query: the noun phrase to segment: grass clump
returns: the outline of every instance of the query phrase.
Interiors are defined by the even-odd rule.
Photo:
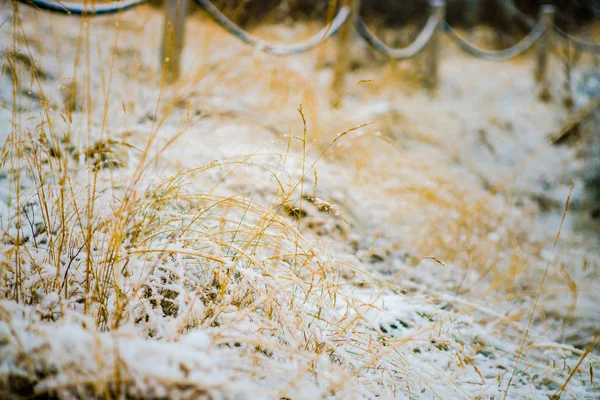
[[[146,82],[149,65],[145,52],[122,60],[114,54],[126,54],[135,39],[122,37],[112,23],[88,21],[51,31],[63,40],[77,44],[71,73],[46,47],[54,42],[44,37],[30,41],[39,27],[16,14],[11,25],[11,46],[37,63],[13,63],[3,81],[12,82],[13,94],[1,98],[9,106],[0,112],[12,122],[3,142],[0,167],[0,186],[9,188],[2,202],[0,301],[0,390],[16,396],[71,398],[405,398],[426,397],[455,398],[537,394],[550,396],[568,384],[565,394],[592,394],[599,376],[569,376],[571,372],[597,369],[598,358],[572,346],[555,343],[535,334],[527,335],[519,319],[451,292],[434,289],[434,280],[424,276],[422,286],[401,277],[406,263],[393,247],[377,249],[374,238],[358,235],[368,207],[351,203],[340,189],[347,177],[330,165],[326,153],[360,137],[366,125],[345,123],[339,134],[320,122],[316,89],[296,70],[243,53],[227,53],[170,88]],[[425,174],[421,168],[402,189],[408,201],[413,195],[427,211],[437,205],[460,209],[458,221],[425,230],[428,241],[416,233],[413,244],[438,251],[424,258],[447,270],[460,260],[446,235],[483,237],[505,222],[498,214],[472,213],[473,201],[457,207],[462,192],[458,189],[444,193],[418,180]],[[262,117],[241,111],[250,101],[218,96],[230,86],[238,61],[254,61],[259,71],[248,71],[233,94],[264,90],[267,95],[254,101],[275,108],[278,96],[297,95],[311,104],[305,110],[287,109],[271,132],[275,144],[243,146],[244,126],[253,125]],[[54,105],[37,99],[33,108],[23,90],[26,81],[39,99],[58,98]],[[65,94],[64,82],[53,82],[45,69],[57,69],[57,76],[68,75],[71,91]],[[478,267],[485,264],[486,252],[473,247],[468,255]],[[261,67],[275,73],[264,87],[255,82]],[[151,29],[160,21],[155,11],[145,10]],[[93,43],[94,34],[115,41]],[[194,20],[192,30],[210,29]],[[282,120],[291,126],[285,135],[280,128]],[[392,269],[393,275],[381,273],[381,265]],[[205,90],[200,100],[194,90]]]

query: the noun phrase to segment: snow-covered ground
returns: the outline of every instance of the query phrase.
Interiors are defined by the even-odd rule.
[[[278,58],[253,52],[197,13],[188,21],[183,78],[171,86],[161,85],[157,54],[163,25],[160,12],[149,7],[114,17],[103,17],[87,21],[40,13],[21,6],[20,19],[0,26],[3,74],[0,78],[0,219],[3,231],[0,282],[0,391],[10,397],[55,393],[63,397],[350,399],[367,398],[593,398],[600,396],[600,354],[592,346],[600,327],[600,240],[587,213],[581,175],[588,166],[573,147],[549,145],[548,136],[558,130],[571,113],[562,105],[563,85],[559,59],[553,59],[551,102],[539,101],[531,54],[501,65],[470,59],[445,42],[439,88],[434,94],[424,91],[417,80],[422,60],[400,64],[383,63],[357,40],[350,56],[355,67],[346,76],[347,93],[337,108],[332,88],[337,41],[302,56]],[[255,34],[284,41],[309,35],[314,25],[262,26]],[[583,59],[576,78],[595,62]],[[572,183],[569,208],[556,241]]]

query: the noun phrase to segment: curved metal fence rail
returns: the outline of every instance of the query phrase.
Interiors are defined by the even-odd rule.
[[[443,31],[463,51],[476,58],[493,61],[505,61],[518,56],[535,46],[537,51],[535,76],[538,81],[545,83],[548,56],[551,46],[550,35],[554,35],[566,41],[579,51],[600,54],[600,44],[581,41],[560,30],[553,22],[554,10],[553,6],[542,6],[538,20],[534,19],[517,8],[512,0],[503,0],[504,9],[532,29],[521,41],[509,48],[497,51],[484,50],[466,40],[445,21],[445,0],[430,0],[430,16],[422,29],[413,42],[404,48],[393,48],[388,46],[371,31],[360,15],[360,0],[347,0],[352,6],[345,5],[340,7],[332,21],[309,39],[299,43],[291,44],[272,43],[254,36],[236,24],[225,15],[209,0],[195,0],[217,23],[244,43],[266,53],[279,56],[304,53],[320,45],[340,31],[352,17],[357,33],[375,50],[392,59],[401,60],[412,58],[428,49],[430,56],[427,66],[427,81],[437,83],[437,72],[439,61],[439,36]],[[167,75],[167,81],[173,81],[178,78],[181,62],[185,21],[189,0],[165,0],[165,25],[160,59]],[[95,16],[113,14],[130,9],[148,2],[150,0],[123,0],[117,3],[89,4],[66,2],[58,0],[17,0],[22,3],[43,10],[70,15],[85,16]],[[341,52],[348,51],[342,47]]]
[[[368,27],[364,20],[358,14],[355,18],[354,23],[358,33],[364,39],[373,47],[381,53],[395,60],[401,60],[415,57],[424,50],[433,36],[437,29],[443,21],[443,16],[439,13],[433,13],[428,19],[425,25],[413,42],[406,47],[399,49],[389,47],[374,34]]]
[[[48,0],[20,0],[23,4],[31,5],[39,9],[59,13],[70,15],[102,15],[113,14],[130,9],[148,2],[150,0],[130,0],[114,4],[106,3],[88,5],[80,3],[76,3]]]
[[[503,0],[501,4],[504,6],[505,11],[507,11],[510,16],[514,16],[527,26],[530,30],[537,24],[537,20],[528,15],[522,11],[515,5],[513,0]]]
[[[545,21],[538,21],[530,33],[515,45],[509,48],[497,51],[490,51],[482,49],[468,42],[461,36],[446,22],[444,22],[444,30],[452,40],[462,50],[468,54],[480,59],[492,61],[505,61],[516,57],[524,53],[528,50],[533,47],[546,31],[547,27]]]
[[[267,42],[252,35],[236,24],[228,18],[215,6],[209,0],[195,0],[216,22],[243,42],[263,52],[279,56],[284,55],[299,54],[310,50],[318,46],[331,37],[336,34],[347,21],[351,13],[351,9],[346,6],[341,7],[337,14],[330,24],[318,32],[309,39],[301,43],[293,44],[277,44]]]
[[[578,51],[600,54],[600,44],[596,43],[587,42],[574,38],[562,30],[558,26],[554,25],[552,26],[555,35],[571,43]],[[537,21],[519,9],[515,6],[513,0],[504,0],[502,3],[507,11],[516,16],[522,22],[532,29],[536,25]]]
[[[576,49],[583,52],[588,52],[598,54],[600,54],[600,44],[596,43],[586,42],[574,38],[556,26],[554,26],[553,29],[555,34],[561,38],[571,43],[574,47]]]

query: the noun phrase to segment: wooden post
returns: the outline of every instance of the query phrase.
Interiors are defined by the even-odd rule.
[[[181,69],[181,57],[184,44],[184,38],[185,24],[188,8],[188,0],[165,0],[165,19],[163,35],[163,41],[160,56],[161,65],[163,69],[164,76],[167,83],[171,83],[175,81],[179,78]]]
[[[544,21],[546,25],[544,34],[539,39],[536,49],[536,58],[535,79],[541,86],[540,98],[546,101],[550,99],[550,93],[547,78],[547,69],[549,53],[551,49],[551,38],[553,23],[554,23],[555,9],[552,5],[543,5],[540,10],[540,19]]]
[[[351,54],[352,34],[354,27],[354,19],[360,14],[361,4],[361,0],[346,0],[346,4],[350,3],[352,7],[350,18],[339,34],[339,46],[337,50],[337,62],[334,68],[334,76],[332,85],[335,95],[334,103],[337,105],[342,100],[345,89],[345,77],[350,69],[350,64],[351,60],[348,54]]]
[[[427,60],[426,65],[425,84],[429,90],[437,88],[438,82],[439,65],[440,61],[441,43],[443,31],[443,22],[445,18],[446,4],[444,0],[429,0],[430,11],[432,15],[437,15],[441,22],[438,25],[430,40],[427,51]]]
[[[564,65],[565,79],[563,84],[564,94],[563,103],[566,108],[570,111],[574,108],[574,100],[572,94],[572,74],[573,58],[574,49],[570,40],[566,45],[566,53],[564,61]]]

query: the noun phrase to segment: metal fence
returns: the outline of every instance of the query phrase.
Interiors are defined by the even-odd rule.
[[[600,44],[581,41],[572,37],[557,27],[554,23],[555,8],[550,5],[542,6],[537,20],[530,17],[516,8],[512,0],[504,0],[502,4],[530,28],[530,32],[521,40],[511,47],[496,51],[483,50],[467,40],[445,21],[446,0],[429,0],[430,16],[414,41],[404,48],[391,48],[374,34],[360,15],[360,0],[349,0],[339,8],[333,20],[324,28],[307,40],[299,43],[286,45],[267,42],[250,34],[227,17],[210,0],[193,0],[200,6],[221,26],[247,45],[266,53],[281,56],[303,53],[320,45],[344,28],[348,32],[350,20],[360,37],[381,54],[395,60],[411,59],[427,49],[429,55],[426,74],[426,81],[431,88],[437,85],[438,66],[440,61],[440,36],[445,33],[463,52],[480,59],[494,61],[505,61],[519,56],[536,45],[536,60],[535,77],[545,88],[546,83],[548,56],[556,38],[563,41],[576,51],[593,53],[600,55]],[[169,82],[173,82],[180,76],[181,66],[180,60],[184,44],[184,28],[188,5],[188,0],[166,0],[164,32],[160,60]],[[124,0],[116,4],[90,4],[72,3],[55,0],[18,0],[21,2],[45,10],[69,15],[94,16],[118,13],[148,2],[150,0]],[[344,43],[340,53],[345,52],[349,43]],[[343,40],[350,42],[350,35],[345,33]]]

